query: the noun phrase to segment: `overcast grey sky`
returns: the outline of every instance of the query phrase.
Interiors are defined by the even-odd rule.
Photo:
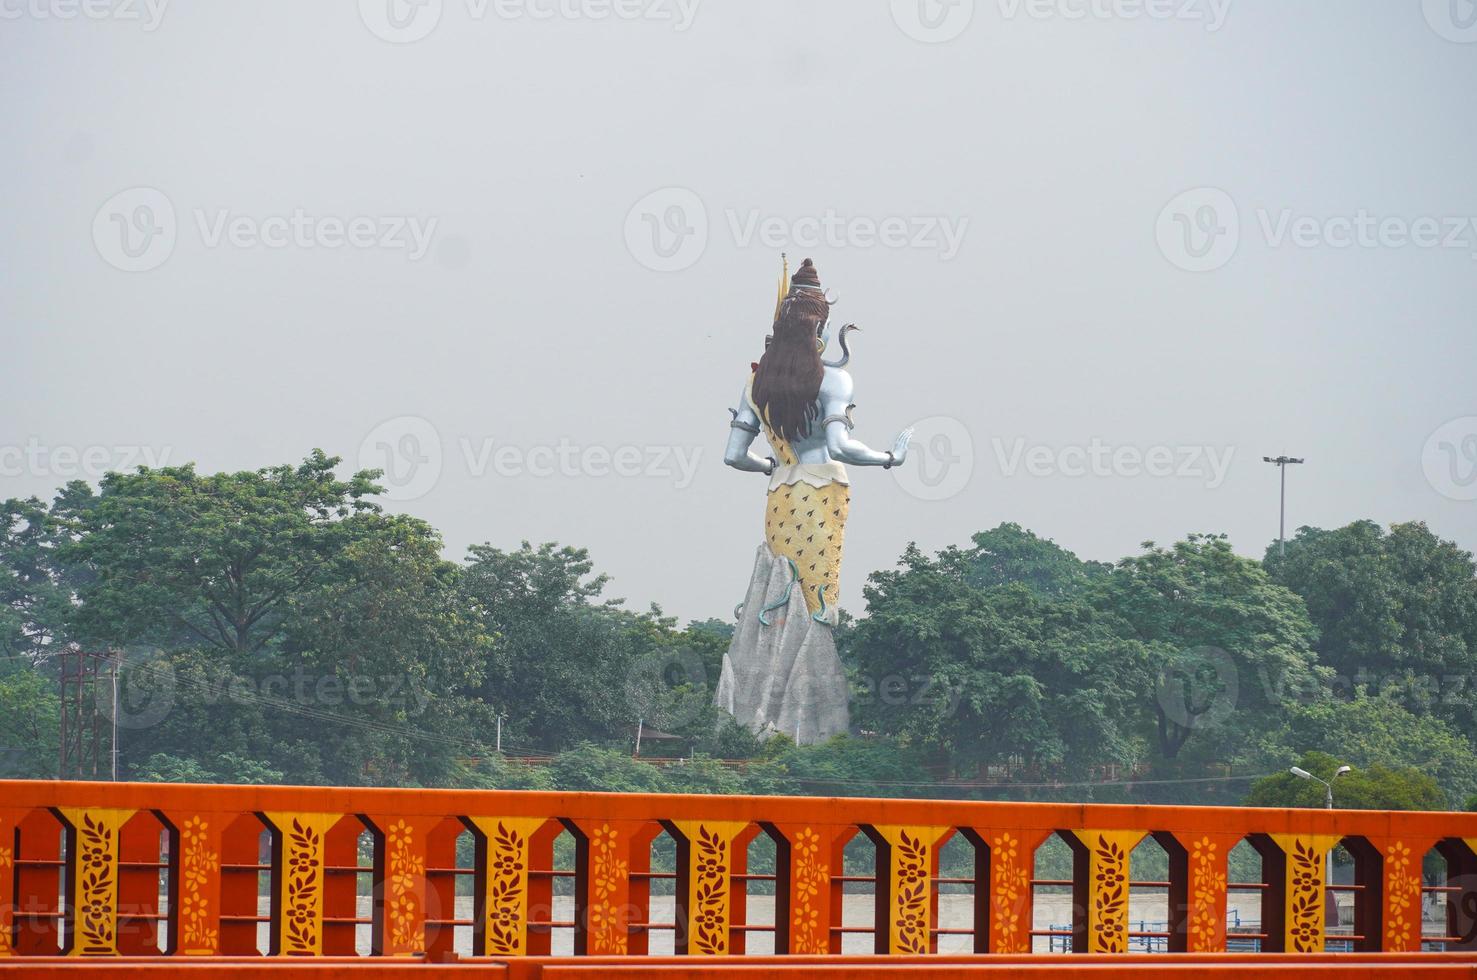
[[[1469,549],[1477,545],[1477,114],[1477,8],[1468,0],[876,0],[379,0],[289,1],[0,0],[0,112],[6,149],[0,252],[0,496],[50,493],[68,478],[152,459],[217,471],[295,461],[314,448],[392,470],[390,506],[431,520],[458,557],[469,543],[555,540],[589,547],[617,594],[687,617],[730,615],[762,536],[763,479],[722,467],[729,406],[763,345],[781,250],[814,257],[842,320],[855,320],[856,435],[884,449],[902,426],[918,423],[918,452],[901,473],[855,470],[842,599],[857,614],[866,573],[891,564],[910,539],[931,550],[1014,520],[1089,558],[1110,559],[1196,531],[1227,531],[1240,551],[1258,556],[1277,532],[1277,474],[1262,455],[1306,455],[1290,478],[1290,525],[1421,519]]]

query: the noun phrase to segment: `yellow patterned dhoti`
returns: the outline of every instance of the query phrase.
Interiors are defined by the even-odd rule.
[[[849,488],[840,464],[832,463],[813,467],[797,464],[777,467],[768,495],[765,526],[767,543],[776,556],[788,558],[794,563],[807,607],[812,614],[833,610],[839,602],[839,576],[846,520],[849,508]],[[840,480],[813,472],[823,468],[841,470]]]

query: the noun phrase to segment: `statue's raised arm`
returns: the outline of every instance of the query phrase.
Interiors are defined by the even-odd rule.
[[[824,428],[828,453],[833,458],[852,465],[892,467],[905,461],[912,430],[907,428],[897,437],[891,451],[877,452],[851,436],[853,428],[852,410],[856,407],[853,401],[853,382],[850,375],[842,368],[827,366],[825,370],[820,390],[820,410],[825,413],[822,422]]]

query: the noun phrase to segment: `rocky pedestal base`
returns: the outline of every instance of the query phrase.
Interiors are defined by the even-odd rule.
[[[849,729],[848,688],[832,635],[835,613],[832,609],[824,622],[813,619],[788,561],[775,556],[767,544],[759,546],[751,582],[731,644],[724,658],[715,703],[762,738],[780,732],[804,745],[822,742]]]

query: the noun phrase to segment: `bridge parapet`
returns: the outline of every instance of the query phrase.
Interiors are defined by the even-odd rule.
[[[677,954],[717,956],[746,952],[750,935],[772,932],[776,953],[836,955],[849,935],[870,934],[876,954],[917,955],[936,952],[940,935],[963,936],[975,953],[1029,953],[1044,931],[1034,927],[1033,901],[1041,885],[1071,890],[1071,949],[1081,953],[1126,954],[1148,937],[1167,952],[1224,952],[1230,891],[1250,888],[1262,897],[1257,945],[1263,952],[1324,953],[1329,893],[1351,894],[1354,922],[1338,939],[1357,952],[1477,951],[1477,814],[852,799],[20,781],[0,781],[0,957],[252,956],[265,925],[267,956],[345,956],[367,930],[371,956],[449,954],[456,929],[469,930],[473,954],[498,957],[547,956],[556,930],[569,931],[575,956],[647,954],[653,932],[671,929]],[[1071,848],[1071,878],[1044,882],[1034,875],[1035,850],[1055,834]],[[1167,921],[1152,931],[1131,928],[1130,894],[1145,888],[1166,892]],[[968,929],[944,929],[939,922],[940,884],[972,891],[973,920]],[[1131,877],[1133,849],[1151,837],[1167,855],[1167,880],[1146,882]],[[1228,855],[1243,840],[1261,854],[1261,881],[1229,882]],[[973,849],[972,874],[940,877],[940,849],[956,836]],[[865,926],[842,921],[846,884],[870,886],[872,915]],[[876,869],[869,874],[847,874],[842,854],[858,834],[871,841]],[[1353,883],[1329,884],[1327,854],[1340,843],[1354,859]],[[750,922],[748,895],[756,886],[775,891],[773,922]],[[652,883],[673,883],[675,920],[652,921]],[[1436,893],[1447,905],[1444,928],[1423,936],[1422,899]],[[749,873],[749,845],[762,834],[773,842],[774,870]],[[1422,859],[1433,847],[1446,859],[1447,881],[1434,887],[1422,880]],[[652,843],[665,833],[675,844],[675,868],[653,870]],[[556,867],[556,841],[566,833],[574,841],[567,867]],[[458,881],[471,895],[470,914],[457,912]],[[356,885],[369,882],[367,912]]]

